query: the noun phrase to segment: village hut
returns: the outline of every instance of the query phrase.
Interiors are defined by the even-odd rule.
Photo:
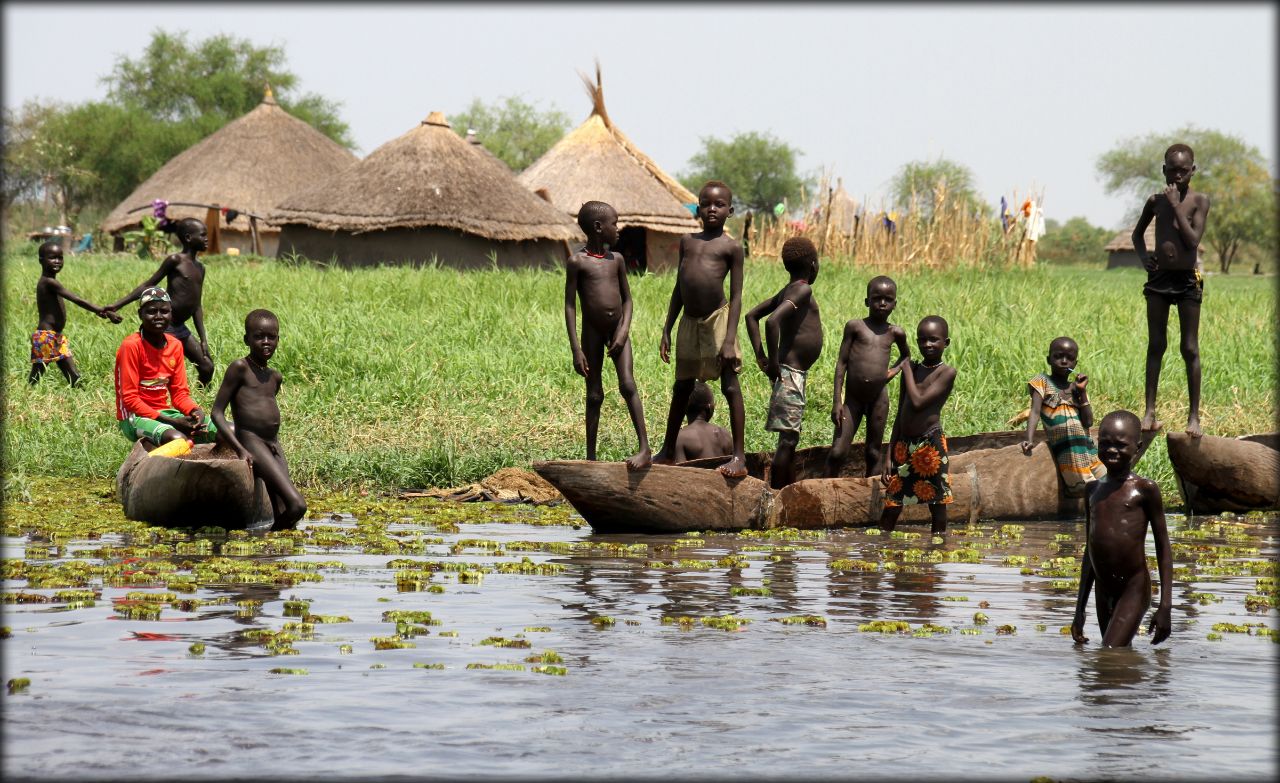
[[[632,271],[672,269],[678,264],[680,236],[699,230],[700,224],[685,205],[696,202],[696,196],[664,172],[611,122],[605,107],[598,65],[595,84],[586,75],[581,76],[592,101],[592,112],[585,122],[563,138],[518,177],[532,191],[541,191],[557,209],[575,217],[583,203],[593,200],[608,202],[617,211],[621,230],[616,250],[624,255]]]
[[[844,188],[842,178],[837,178],[837,187],[831,197],[828,223],[832,230],[846,236],[853,236],[856,232],[858,220],[859,204]]]
[[[473,149],[499,163],[505,168],[510,169],[510,167],[485,146],[478,136],[474,129],[468,128],[465,140],[471,145]]]
[[[142,218],[152,214],[151,204],[156,199],[172,202],[165,213],[170,219],[198,218],[206,222],[210,235],[210,252],[224,252],[230,248],[272,256],[276,255],[280,229],[260,220],[286,196],[320,178],[328,178],[358,161],[355,155],[303,121],[282,110],[268,87],[260,105],[171,159],[125,198],[100,225],[103,231],[115,235],[117,250],[123,247],[122,232],[140,227]],[[181,206],[174,202],[214,206]]]
[[[371,265],[385,262],[440,263],[462,268],[538,266],[567,258],[568,244],[584,238],[574,222],[521,185],[503,162],[452,132],[444,114],[433,111],[420,125],[381,146],[357,164],[285,199],[269,216],[282,227],[280,251],[322,261],[333,259],[344,265]]]
[[[1139,258],[1132,241],[1133,227],[1118,234],[1109,242],[1105,246],[1108,256],[1107,269],[1120,268],[1144,268],[1143,260]],[[1144,234],[1144,241],[1149,252],[1154,252],[1156,248],[1155,237],[1155,220],[1148,224]],[[1197,258],[1202,259],[1203,249],[1198,247]]]

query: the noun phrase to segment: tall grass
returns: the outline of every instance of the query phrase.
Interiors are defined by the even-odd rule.
[[[219,378],[228,361],[244,354],[242,318],[251,308],[268,307],[281,317],[281,345],[273,364],[283,373],[281,441],[302,484],[408,488],[465,483],[505,466],[583,455],[584,382],[572,370],[563,321],[563,274],[532,270],[455,271],[450,269],[389,267],[347,270],[242,258],[210,257],[205,297],[206,323]],[[1081,345],[1080,371],[1090,374],[1090,395],[1099,414],[1121,406],[1141,413],[1145,334],[1141,271],[1062,269],[937,269],[825,264],[814,288],[824,316],[825,345],[811,378],[801,446],[827,444],[835,356],[845,320],[865,316],[865,285],[870,276],[888,270],[899,282],[899,305],[891,320],[909,329],[931,312],[949,319],[952,342],[945,358],[959,370],[957,387],[942,416],[951,434],[998,429],[1029,402],[1025,381],[1044,368],[1048,343],[1059,334],[1073,335]],[[26,385],[28,337],[35,323],[34,287],[39,271],[33,248],[21,247],[5,257],[3,286],[4,452],[6,477],[112,476],[128,449],[115,427],[111,378],[115,347],[137,325],[135,309],[127,307],[125,324],[113,325],[72,306],[66,331],[85,379],[81,388],[69,389],[55,369],[34,390]],[[1270,282],[1242,277],[1210,277],[1201,326],[1205,384],[1202,420],[1207,432],[1228,435],[1275,429],[1276,307]],[[633,279],[635,372],[653,445],[660,446],[673,373],[657,356],[661,325],[674,278],[666,275]],[[69,288],[98,303],[115,299],[154,271],[155,264],[124,255],[70,256],[60,278]],[[739,332],[746,361],[742,384],[747,411],[746,448],[772,450],[777,440],[763,429],[770,385],[752,363],[744,329]],[[617,459],[633,453],[636,441],[620,397],[608,385],[599,438],[602,459]],[[1161,385],[1159,415],[1173,428],[1185,421],[1187,409],[1182,361],[1171,347]],[[746,269],[743,311],[781,288],[787,277],[777,260],[750,259]],[[1141,467],[1172,491],[1171,475],[1159,440]],[[207,411],[216,389],[193,391]],[[728,425],[722,399],[715,421]],[[1178,345],[1174,317],[1170,345]]]

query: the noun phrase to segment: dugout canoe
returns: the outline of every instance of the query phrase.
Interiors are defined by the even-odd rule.
[[[1180,494],[1188,515],[1280,509],[1280,433],[1257,434],[1231,438],[1206,435],[1195,439],[1183,432],[1170,432],[1166,437],[1169,458],[1174,470]]]
[[[776,492],[763,481],[770,455],[748,455],[749,477],[731,480],[711,468],[724,460],[701,460],[676,466],[656,465],[641,471],[628,472],[625,464],[579,461],[536,462],[533,469],[555,486],[598,533],[676,533],[697,530],[766,529],[776,527],[811,529],[874,525],[879,519],[883,501],[880,480],[856,475],[832,479],[804,476],[820,475],[826,452],[824,446],[806,450],[805,469],[796,471],[800,480]],[[949,522],[989,519],[1008,521],[1083,518],[1083,499],[1064,494],[1049,447],[1040,439],[1029,455],[1021,452],[1022,433],[987,433],[949,438],[949,472],[955,501],[947,506]],[[928,523],[930,514],[926,507],[909,506],[899,519],[903,523]],[[1141,452],[1150,444],[1151,437],[1143,438]]]
[[[198,444],[187,454],[180,457],[151,457],[140,440],[134,446],[118,471],[116,483],[117,493],[127,518],[165,527],[219,526],[228,529],[269,528],[273,521],[273,509],[263,481],[255,479],[247,463],[214,444]]]

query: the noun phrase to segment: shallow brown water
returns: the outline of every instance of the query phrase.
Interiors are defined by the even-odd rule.
[[[1049,523],[955,529],[943,545],[911,527],[906,538],[850,530],[786,539],[739,536],[596,536],[587,528],[478,521],[433,531],[430,514],[381,528],[401,541],[437,537],[413,554],[376,554],[350,539],[373,523],[351,517],[310,521],[303,554],[242,560],[341,563],[293,586],[211,584],[176,598],[229,599],[230,603],[180,608],[164,602],[158,619],[128,619],[116,608],[130,591],[166,593],[165,579],[118,588],[87,579],[102,594],[90,608],[56,603],[5,603],[4,678],[29,677],[27,691],[4,696],[4,772],[7,776],[171,778],[440,776],[601,777],[927,777],[989,779],[1144,777],[1243,779],[1269,777],[1278,767],[1275,716],[1278,611],[1245,604],[1248,595],[1275,596],[1277,542],[1278,518],[1193,521],[1171,516],[1177,542],[1173,637],[1157,648],[1141,635],[1130,650],[1100,650],[1091,610],[1088,646],[1076,647],[1058,631],[1072,620],[1075,568],[1045,575],[1045,559],[1077,555],[1082,528]],[[399,591],[393,559],[482,567],[526,558],[558,573],[483,573],[478,582],[443,569],[424,582],[444,592]],[[298,653],[275,655],[243,632],[298,622],[288,599],[309,600],[310,613],[348,617],[350,622],[313,625],[312,635],[287,645]],[[409,639],[414,648],[377,650],[371,640],[397,634],[384,611],[426,609],[440,623]],[[25,562],[110,562],[119,535],[69,543]],[[526,658],[549,650],[561,656],[565,675],[535,673]],[[5,593],[52,596],[66,587],[33,587],[14,577],[4,582]],[[873,620],[906,621],[907,634],[859,631]],[[726,631],[700,621],[730,613],[751,623]],[[4,539],[5,558],[24,558],[25,536]],[[796,615],[819,615],[826,627],[778,622]],[[520,664],[524,671],[467,669],[468,664]],[[481,645],[491,636],[530,644],[528,648]],[[1243,633],[1212,629],[1217,623],[1256,624]],[[248,597],[263,603],[238,614],[235,602]],[[452,550],[463,538],[497,542]],[[169,560],[194,564],[209,556],[194,553]],[[270,673],[276,667],[306,669],[306,675]],[[948,631],[923,635],[925,622]]]

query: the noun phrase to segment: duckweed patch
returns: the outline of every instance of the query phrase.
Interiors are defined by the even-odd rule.
[[[857,629],[861,632],[872,632],[886,634],[904,634],[909,633],[911,629],[909,623],[905,621],[891,620],[873,620],[873,621],[859,625]]]
[[[774,621],[786,625],[801,625],[826,628],[828,623],[826,618],[818,615],[806,614],[804,615],[793,615],[781,618],[773,618]]]

